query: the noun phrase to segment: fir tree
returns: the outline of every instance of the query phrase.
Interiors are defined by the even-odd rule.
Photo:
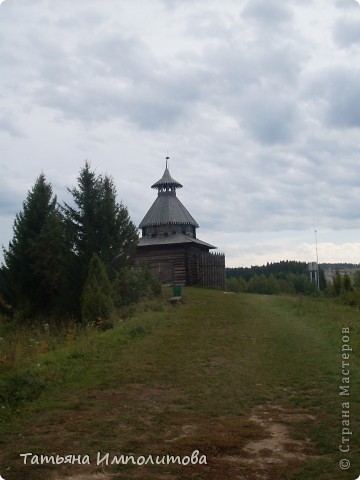
[[[131,263],[138,240],[137,230],[130,218],[126,207],[121,203],[117,203],[116,198],[116,190],[113,181],[110,177],[106,176],[100,180],[101,197],[100,210],[101,228],[99,233],[100,243],[100,248],[98,254],[105,265],[111,277],[113,277],[115,272]]]
[[[50,211],[37,238],[32,241],[32,249],[34,253],[34,259],[33,268],[35,273],[41,277],[41,286],[43,293],[47,295],[48,299],[51,299],[51,306],[60,306],[60,295],[62,291],[66,264],[67,253],[65,239],[65,230],[62,217],[58,210],[55,209]]]
[[[116,202],[116,190],[112,179],[106,176],[102,177],[91,170],[90,164],[86,162],[84,167],[80,172],[77,187],[69,190],[73,198],[74,206],[65,204],[63,208],[67,233],[68,247],[67,277],[66,278],[67,302],[73,312],[80,315],[79,302],[88,273],[89,262],[95,253],[104,265],[108,276],[112,280],[119,269],[130,264],[138,241],[137,229],[131,220],[126,207]]]
[[[91,171],[90,164],[86,162],[85,167],[81,170],[78,180],[78,188],[68,189],[72,195],[75,206],[73,207],[66,204],[63,209],[67,225],[68,235],[72,250],[81,260],[84,265],[88,265],[93,253],[97,254],[109,272],[122,266],[128,265],[136,248],[138,238],[136,226],[132,222],[129,216],[127,208],[121,203],[116,202],[116,190],[112,179],[108,177],[97,176],[94,171]]]
[[[13,307],[23,310],[25,314],[34,314],[53,305],[61,280],[61,274],[62,256],[65,249],[61,218],[57,209],[56,198],[53,194],[51,185],[46,182],[45,174],[40,174],[23,204],[23,210],[16,215],[13,229],[14,235],[7,251],[4,248],[4,264],[3,268],[4,280],[4,296]]]

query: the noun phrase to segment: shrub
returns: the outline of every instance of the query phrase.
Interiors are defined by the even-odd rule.
[[[352,284],[350,276],[347,274],[345,274],[343,280],[343,287],[345,291],[351,291],[352,289]]]
[[[240,285],[238,279],[235,277],[231,277],[226,280],[226,288],[228,291],[235,292],[240,292]]]
[[[338,299],[340,303],[351,306],[356,307],[360,307],[360,289],[356,289],[358,290],[346,291],[342,292],[339,296]]]
[[[303,274],[301,275],[289,274],[286,279],[293,287],[295,291],[295,293],[300,294],[305,294],[307,295],[312,294],[317,292],[317,288],[315,284],[311,281],[307,275]]]
[[[13,408],[26,401],[30,401],[36,398],[41,394],[45,387],[45,384],[41,382],[31,375],[21,374],[12,374],[0,379],[0,402],[4,407]]]
[[[84,287],[81,300],[81,306],[82,320],[87,323],[93,323],[97,324],[103,322],[101,321],[109,319],[114,312],[115,308],[112,296],[112,289],[105,268],[100,259],[95,253],[93,255],[89,265],[88,275]]]
[[[0,295],[0,315],[4,315],[8,317],[13,317],[13,312],[11,306],[6,303]]]
[[[336,271],[334,276],[332,285],[331,289],[334,296],[339,296],[343,289],[343,281],[339,271]]]
[[[147,267],[132,268],[123,268],[118,273],[113,283],[113,289],[114,301],[117,308],[121,308],[137,302],[143,298],[149,298],[160,295],[161,291],[161,284],[156,280]]]

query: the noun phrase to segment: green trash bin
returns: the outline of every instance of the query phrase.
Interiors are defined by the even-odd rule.
[[[173,296],[176,297],[182,297],[182,292],[183,286],[181,285],[173,285]]]

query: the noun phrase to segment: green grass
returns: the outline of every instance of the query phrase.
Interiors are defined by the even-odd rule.
[[[195,288],[185,290],[185,304],[173,307],[161,302],[145,304],[134,311],[132,318],[105,332],[90,331],[76,334],[70,340],[66,336],[51,348],[31,354],[27,361],[25,352],[11,365],[11,375],[19,376],[19,392],[23,392],[22,379],[31,379],[34,390],[21,398],[11,410],[5,405],[0,431],[1,435],[0,472],[6,479],[46,480],[54,473],[81,473],[102,471],[94,462],[89,466],[22,465],[18,454],[30,451],[39,454],[89,454],[94,460],[98,451],[119,455],[129,453],[140,455],[189,454],[196,449],[207,456],[208,466],[108,466],[105,471],[114,479],[199,479],[206,480],[262,477],[270,480],[341,479],[355,478],[360,471],[359,450],[360,413],[359,402],[359,311],[319,298],[232,294]],[[341,399],[339,389],[341,378],[341,330],[349,326],[352,345],[350,403],[352,437],[350,454],[341,454],[338,447],[341,440]],[[270,428],[283,425],[287,433],[279,454],[265,446],[255,456],[248,447],[270,438]],[[352,461],[352,467],[346,472],[341,471],[337,463],[344,457]]]

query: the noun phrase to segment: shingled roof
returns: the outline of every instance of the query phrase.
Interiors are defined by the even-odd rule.
[[[175,192],[159,192],[158,196],[141,222],[139,228],[155,225],[180,224],[184,225],[189,224],[197,228],[198,224],[176,196]]]
[[[210,249],[215,249],[216,247],[201,240],[196,238],[190,237],[184,234],[180,233],[176,233],[163,237],[144,237],[140,238],[138,246],[141,247],[147,246],[146,247],[162,245],[188,244],[196,244],[207,247]]]
[[[159,189],[160,188],[173,187],[178,188],[182,188],[182,185],[174,179],[172,178],[168,169],[167,164],[163,175],[161,179],[154,183],[151,187],[151,188],[155,188]]]
[[[158,196],[141,222],[139,228],[161,225],[190,225],[196,228],[199,226],[195,220],[176,196],[176,188],[182,188],[181,184],[171,177],[166,160],[166,167],[162,178],[153,184],[152,187],[158,189]]]

